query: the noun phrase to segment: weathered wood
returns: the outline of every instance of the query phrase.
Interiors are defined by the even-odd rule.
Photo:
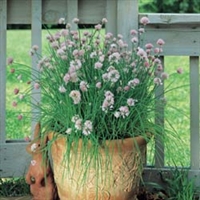
[[[92,0],[79,0],[78,3],[78,18],[80,19],[80,23],[85,24],[96,24],[100,22],[102,18],[104,18],[106,15],[106,0],[100,0],[96,1]]]
[[[117,28],[118,34],[122,34],[124,38],[130,46],[131,41],[130,36],[131,38],[130,31],[132,29],[137,29],[138,27],[138,1],[136,0],[126,0],[125,2],[120,0],[118,0],[117,11]]]
[[[1,142],[0,147],[0,177],[21,177],[25,174],[28,167],[30,163],[31,158],[29,154],[25,151],[27,143],[13,143],[6,144],[8,143],[2,144]]]
[[[36,44],[39,48],[37,52],[41,55],[42,41],[42,28],[41,30],[42,24],[42,0],[32,0],[31,9],[32,22],[31,23],[32,27],[31,28],[31,42],[32,46]],[[33,86],[32,92],[32,96],[31,100],[34,104],[37,100],[37,102],[40,102],[41,98],[41,96],[38,89],[34,89],[34,87]],[[37,65],[38,59],[36,55],[33,55],[32,58],[32,76],[34,77],[38,75],[39,74],[35,74],[35,70],[36,72],[38,70]],[[32,118],[31,129],[33,133],[33,131],[37,122],[34,119],[36,118],[36,114],[39,113],[39,109],[33,108],[32,109]],[[33,82],[32,84],[34,84]]]
[[[82,24],[94,24],[98,23],[101,18],[105,17],[106,5],[106,0],[97,1],[91,0],[79,0],[78,3],[78,16],[75,16],[80,18]],[[62,17],[66,18],[67,20],[68,12],[72,12],[73,10],[69,11],[67,6],[69,1],[63,0],[43,0],[42,3],[42,17],[43,23],[48,24],[56,24],[58,23],[58,19]],[[31,0],[8,0],[8,24],[19,24],[17,23],[26,24],[30,24],[31,22]],[[69,0],[72,2],[73,4],[73,0]]]
[[[113,0],[111,1],[106,1],[106,13],[105,17],[107,18],[108,22],[106,25],[106,32],[110,32],[116,35],[117,35],[117,19],[116,21],[117,17],[117,0]]]
[[[200,55],[200,14],[142,14],[138,16],[141,18],[142,16],[146,16],[149,18],[150,22],[146,29],[145,42],[149,42],[150,41],[156,43],[156,40],[160,38],[164,39],[166,43],[163,48],[164,49],[163,54],[164,55],[183,55],[196,56]]]
[[[199,99],[200,93],[199,88],[200,90],[199,70],[199,57],[190,57],[190,123],[191,131],[190,129],[191,137],[191,143],[190,141],[191,153],[190,157],[191,159],[191,168],[195,170],[199,170],[200,166],[200,116],[199,111],[200,113],[199,106],[200,106],[199,103],[200,103]]]
[[[156,44],[157,39],[161,38],[165,41],[165,45],[163,47],[163,51],[162,55],[175,55],[186,56],[184,55],[191,56],[196,56],[200,55],[200,36],[199,38],[200,32],[200,25],[194,29],[191,27],[174,27],[169,25],[169,26],[162,27],[158,25],[153,27],[151,26],[147,26],[145,38],[145,43],[150,42],[150,41],[154,44]]]
[[[165,159],[164,150],[164,145],[163,136],[164,132],[163,132],[164,128],[164,105],[157,103],[155,106],[155,124],[161,126],[163,129],[163,130],[159,130],[162,131],[158,133],[155,137],[155,167],[160,168],[164,167],[164,157]],[[159,101],[162,98],[164,98],[164,84],[162,85],[160,85],[155,92],[156,99]],[[160,57],[162,63],[163,69],[164,67],[164,57]]]
[[[0,128],[1,132],[0,137],[0,143],[5,141],[5,135],[6,137],[5,128],[5,123],[6,113],[5,109],[6,105],[6,65],[6,31],[7,27],[6,23],[7,21],[7,13],[6,15],[7,5],[6,0],[0,0]]]
[[[59,17],[60,18],[67,18],[67,0],[42,0],[42,23],[47,24],[58,24]]]
[[[144,16],[148,17],[150,21],[150,24],[156,24],[154,25],[163,24],[184,24],[186,25],[191,24],[189,25],[196,24],[200,24],[200,14],[183,14],[161,13],[155,13],[151,14],[147,13],[148,14],[140,14],[139,17],[140,18]]]
[[[17,0],[19,1],[13,0],[7,0],[7,23],[10,24],[31,24],[31,0]]]
[[[78,18],[78,0],[68,0],[67,3],[67,20],[71,25],[73,30],[77,29],[77,25],[73,23],[71,23],[74,18]]]
[[[104,16],[108,19],[108,23],[106,25],[106,32],[110,32],[114,34],[115,36],[118,34],[122,34],[127,43],[130,43],[130,30],[133,29],[137,29],[138,27],[138,5],[137,0],[126,0],[125,3],[123,1],[119,0],[115,0],[111,1],[107,1],[106,4],[106,16]],[[126,13],[125,15],[123,14]]]

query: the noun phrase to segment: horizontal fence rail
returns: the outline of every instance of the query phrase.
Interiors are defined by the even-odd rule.
[[[162,56],[162,60],[164,65],[164,57],[169,55],[182,56],[189,56],[190,62],[190,112],[191,156],[190,177],[200,176],[200,140],[199,136],[200,132],[199,125],[200,121],[199,114],[199,84],[199,66],[200,44],[200,14],[142,14],[138,13],[138,4],[137,0],[128,0],[124,1],[120,0],[55,0],[0,0],[0,177],[16,177],[24,175],[30,160],[29,156],[25,151],[26,143],[19,141],[6,141],[5,125],[6,113],[5,109],[6,83],[6,33],[8,24],[31,24],[32,45],[36,44],[41,47],[42,43],[41,39],[42,33],[42,24],[57,24],[59,18],[65,17],[67,22],[71,22],[73,18],[78,17],[80,20],[80,24],[97,24],[102,18],[106,17],[109,22],[105,29],[115,34],[122,34],[128,41],[130,29],[137,29],[139,25],[139,19],[146,15],[150,20],[146,30],[145,43],[149,41],[154,42],[159,38],[167,41]],[[160,177],[160,172],[166,173],[167,169],[164,166],[164,143],[156,137],[155,150],[156,159],[154,168],[146,168],[144,175],[145,180],[152,180],[153,176],[157,182]],[[162,120],[160,117],[155,119],[158,123],[164,124],[164,111],[158,107],[163,114]],[[32,67],[36,66],[37,59],[33,56],[32,61]],[[200,178],[198,178],[197,183],[200,187]],[[32,127],[36,126],[33,121]]]

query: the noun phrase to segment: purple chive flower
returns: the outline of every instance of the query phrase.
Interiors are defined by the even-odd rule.
[[[74,18],[73,21],[73,23],[78,24],[80,20],[78,18]]]
[[[65,93],[66,91],[65,87],[62,85],[59,87],[59,92],[61,93]]]
[[[149,43],[148,42],[145,46],[146,49],[152,49],[153,48],[153,44]]]
[[[177,69],[177,73],[180,74],[184,73],[183,72],[183,69],[181,67]]]
[[[39,49],[39,46],[37,45],[33,45],[32,48],[35,52],[36,51]]]
[[[133,28],[130,32],[130,34],[134,36],[135,35],[137,35],[137,31],[134,29]]]
[[[58,22],[58,24],[65,24],[65,18],[60,18]]]
[[[24,139],[24,141],[28,142],[32,141],[31,140],[29,136],[25,136]]]
[[[20,114],[17,116],[18,120],[22,120],[23,116],[24,115]]]
[[[140,22],[141,24],[146,25],[151,22],[149,20],[147,17],[142,17],[140,20]]]
[[[13,91],[16,96],[19,92],[19,89],[17,88],[15,88],[14,91]]]
[[[69,95],[73,100],[74,104],[76,104],[80,103],[81,99],[81,93],[77,90],[72,90]]]
[[[109,21],[105,18],[102,19],[102,24],[104,24],[108,22]]]
[[[164,40],[162,39],[158,39],[156,43],[161,46],[165,44]]]
[[[7,64],[10,65],[13,63],[14,59],[11,57],[7,59]]]
[[[101,30],[102,26],[103,25],[99,24],[95,26],[96,31],[97,30]]]
[[[17,102],[15,101],[13,101],[12,104],[13,107],[17,107]]]
[[[39,83],[35,83],[34,86],[35,89],[39,89],[40,88],[40,84]]]
[[[10,71],[10,73],[15,73],[15,69],[13,68],[11,68]]]

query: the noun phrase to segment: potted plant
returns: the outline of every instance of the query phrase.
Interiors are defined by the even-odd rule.
[[[103,18],[100,24],[96,25],[93,31],[83,30],[71,30],[70,24],[66,24],[66,28],[47,36],[49,56],[42,57],[37,54],[38,45],[33,46],[30,53],[38,56],[38,68],[30,78],[29,91],[24,93],[19,88],[15,88],[14,93],[20,97],[20,101],[25,101],[32,88],[41,92],[41,102],[31,101],[32,106],[39,110],[39,114],[36,119],[41,123],[41,137],[48,138],[49,142],[44,148],[52,156],[54,177],[60,199],[118,199],[122,200],[135,199],[142,171],[143,162],[145,158],[146,144],[151,136],[158,134],[158,126],[154,124],[155,102],[165,103],[161,97],[155,96],[155,92],[159,86],[163,84],[164,79],[168,79],[168,74],[163,69],[159,55],[162,51],[163,39],[158,39],[157,44],[141,44],[145,32],[144,28],[150,21],[144,16],[141,20],[142,27],[138,30],[131,30],[131,47],[127,44],[122,35],[115,36],[111,33],[103,33],[102,26],[108,21]],[[8,63],[14,65],[13,60],[9,58]],[[79,20],[77,18],[72,21],[78,24]],[[63,24],[65,19],[60,19],[59,23]]]

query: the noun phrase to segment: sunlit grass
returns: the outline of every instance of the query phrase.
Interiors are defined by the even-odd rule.
[[[165,81],[165,87],[167,88],[170,83],[173,82],[170,88],[176,88],[174,91],[174,89],[165,94],[166,101],[167,103],[165,107],[165,113],[164,115],[166,119],[164,125],[167,130],[164,134],[165,135],[164,139],[165,147],[164,146],[165,154],[165,165],[190,166],[190,101],[189,96],[190,98],[189,75],[189,57],[184,57],[170,56],[165,58],[165,71],[173,75],[170,75],[169,79]],[[149,164],[154,163],[153,157],[154,149],[151,142],[148,149],[152,149],[152,152],[148,151],[149,159]],[[182,74],[174,79],[173,73],[176,73],[176,71],[179,67],[183,68],[183,74]]]
[[[13,74],[10,73],[11,67],[7,67],[7,74],[6,79],[7,77],[6,88],[6,138],[9,139],[20,139],[25,137],[26,135],[30,135],[30,120],[25,118],[23,118],[20,122],[17,117],[23,111],[30,110],[27,105],[18,105],[15,109],[12,105],[12,102],[17,100],[16,99],[13,93],[14,88],[17,87],[15,84],[16,79],[20,74],[17,73]],[[29,55],[28,57],[28,52],[30,48],[31,42],[31,32],[27,30],[21,30],[9,31],[11,30],[7,31],[7,57],[12,57],[17,60],[15,61],[17,62],[29,65],[30,65],[31,60]],[[22,77],[22,81],[27,81],[26,77]],[[20,90],[23,90],[22,84],[19,84]],[[18,69],[21,66],[17,66]]]
[[[190,162],[190,105],[190,101],[189,97],[190,97],[189,74],[189,57],[166,57],[166,63],[165,61],[166,71],[169,67],[170,72],[175,71],[179,67],[183,68],[183,73],[174,80],[173,87],[177,87],[177,89],[170,92],[166,94],[167,102],[167,106],[165,110],[165,115],[166,117],[174,128],[174,134],[169,135],[166,144],[166,155],[170,155],[166,157],[166,164],[174,162],[177,166],[185,165],[189,166]],[[169,126],[166,122],[166,127]]]
[[[29,81],[26,76],[22,76],[21,79],[17,85],[15,85],[17,77],[21,75],[17,70],[23,68],[23,66],[19,64],[20,65],[15,65],[16,70],[14,74],[10,73],[12,66],[8,66],[6,72],[6,76],[7,80],[6,85],[6,139],[22,139],[26,137],[31,135],[31,118],[24,118],[19,121],[17,116],[23,113],[32,111],[28,104],[18,104],[16,108],[12,106],[13,101],[17,101],[17,99],[14,95],[13,90],[18,86],[21,92],[25,90],[24,83]],[[29,54],[31,47],[31,30],[7,30],[7,57],[13,57],[17,63],[21,63],[28,66],[31,66],[31,57]],[[42,32],[42,41],[44,41],[48,33],[46,30]],[[43,42],[42,48],[45,50],[46,48],[45,42]],[[55,33],[55,30],[51,31]],[[45,55],[45,51],[43,52]],[[30,71],[31,74],[31,68]]]

